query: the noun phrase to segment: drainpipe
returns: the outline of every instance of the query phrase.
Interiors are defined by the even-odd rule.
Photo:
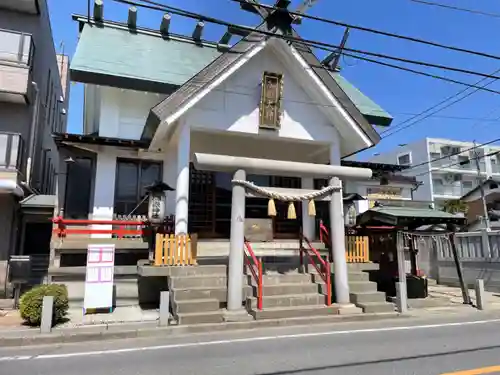
[[[31,187],[32,183],[31,179],[32,179],[33,164],[34,156],[35,140],[37,132],[37,123],[39,107],[39,91],[37,83],[33,81],[31,84],[34,90],[35,96],[34,105],[31,122],[29,144],[27,161],[26,168],[26,184]]]

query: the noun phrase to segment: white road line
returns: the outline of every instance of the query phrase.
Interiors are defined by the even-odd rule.
[[[262,336],[242,338],[184,343],[153,346],[139,347],[82,352],[40,355],[0,357],[0,362],[52,359],[76,357],[93,356],[108,354],[117,354],[133,352],[163,350],[193,347],[211,346],[273,340],[291,339],[352,334],[402,331],[452,327],[496,323],[500,322],[500,319],[492,319],[490,320],[484,320],[448,323],[434,324],[415,326],[401,326],[348,330],[304,333],[269,336]]]

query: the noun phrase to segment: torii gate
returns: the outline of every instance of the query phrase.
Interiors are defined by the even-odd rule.
[[[339,177],[351,179],[368,179],[372,177],[372,170],[367,168],[359,168],[298,162],[283,161],[199,153],[194,153],[194,166],[200,170],[209,170],[219,172],[233,172],[233,181],[245,181],[247,174],[276,175],[299,177],[330,178],[328,191],[332,193],[329,206],[330,216],[332,253],[334,264],[334,274],[336,301],[339,305],[350,306],[347,266],[345,251],[345,241],[343,207],[342,184]],[[242,309],[242,292],[243,284],[242,271],[244,263],[244,229],[246,193],[243,184],[233,183],[232,192],[230,243],[228,281],[228,289],[227,308],[229,312],[237,312]]]

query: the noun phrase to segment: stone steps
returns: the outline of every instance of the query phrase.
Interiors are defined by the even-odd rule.
[[[210,288],[202,287],[183,289],[174,289],[175,293],[175,301],[182,301],[194,299],[209,299],[214,298],[221,302],[227,302],[227,287],[216,287]],[[252,290],[251,286],[243,286],[243,294],[244,298],[247,296],[252,294]]]
[[[373,313],[394,312],[395,310],[395,305],[392,303],[387,302],[383,301],[384,302],[371,302],[357,303],[356,306],[361,308],[363,311],[363,313]]]
[[[215,311],[211,311],[200,313],[180,313],[175,316],[176,320],[179,325],[199,324],[214,323],[222,323],[224,319],[222,310]]]
[[[349,281],[349,287],[350,293],[360,293],[373,292],[377,292],[377,284],[373,282],[367,281]]]
[[[319,289],[318,286],[311,283],[305,283],[301,284],[293,283],[282,283],[284,284],[266,285],[263,286],[263,296],[277,296],[299,294],[307,294],[318,293]],[[256,287],[253,287],[254,293],[256,293]]]
[[[169,277],[169,283],[170,289],[178,289],[199,288],[203,287],[208,288],[227,287],[227,276],[215,275],[205,275],[197,276],[193,276],[175,277]]]
[[[208,298],[206,299],[193,299],[181,301],[177,300],[172,300],[172,308],[174,315],[178,315],[182,313],[195,313],[217,311],[220,309],[220,303],[217,299],[213,298]]]
[[[351,302],[355,304],[360,303],[383,302],[387,301],[386,300],[386,297],[384,292],[374,291],[376,292],[351,293],[353,292],[350,293],[350,298]]]
[[[224,316],[221,305],[227,301],[227,265],[201,265],[194,267],[176,267],[171,269],[169,280],[169,288],[171,295],[171,311],[178,324],[190,324],[219,323],[224,320]],[[244,283],[243,294],[243,298],[251,294],[251,287],[246,285],[246,277],[243,276]]]
[[[364,266],[359,266],[359,271],[356,271],[353,266],[349,271],[348,278],[349,276],[350,302],[362,309],[363,313],[376,313],[395,312],[395,304],[386,301],[385,293],[377,291],[377,284],[369,280],[369,275],[366,268],[361,268]],[[368,270],[374,270],[375,266],[369,264]]]
[[[268,296],[263,295],[263,308],[287,307],[300,306],[311,306],[318,305],[322,306],[325,305],[325,297],[317,293],[312,294],[296,294],[290,295]],[[251,309],[257,309],[257,297],[247,297],[247,306]]]
[[[201,276],[227,276],[227,265],[202,265],[204,266],[188,267],[172,267],[170,270],[170,276],[173,277]]]
[[[286,270],[286,273],[269,273],[263,276],[263,299],[262,301],[263,307],[262,311],[257,309],[257,288],[253,280],[249,279],[250,284],[253,286],[253,296],[247,298],[246,303],[246,307],[250,314],[256,319],[279,319],[308,316],[319,316],[333,314],[338,314],[338,307],[326,306],[325,296],[320,293],[320,286],[314,282],[314,278],[319,276],[309,273],[299,273],[299,267],[295,268],[291,265],[280,264],[278,268]]]
[[[330,306],[320,305],[316,305],[312,306],[302,306],[282,307],[266,308],[262,310],[255,310],[253,309],[249,310],[250,314],[257,320],[272,319],[280,319],[300,317],[309,316],[314,317],[314,316],[337,315],[339,314],[339,308],[335,305]]]

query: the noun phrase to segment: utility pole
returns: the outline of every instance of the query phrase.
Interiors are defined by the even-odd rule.
[[[490,222],[487,207],[484,190],[483,185],[481,181],[481,174],[479,158],[479,154],[477,150],[477,146],[475,140],[473,144],[474,146],[475,161],[478,175],[478,180],[479,184],[482,203],[483,207],[483,211],[485,227],[487,231],[490,231]]]

